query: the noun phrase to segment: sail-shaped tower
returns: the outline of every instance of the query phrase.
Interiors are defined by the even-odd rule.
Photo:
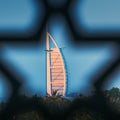
[[[63,57],[61,51],[61,50],[58,46],[56,42],[51,35],[47,32],[46,33],[46,60],[47,64],[46,62],[47,68],[46,67],[47,77],[47,94],[52,95],[52,92],[55,90],[57,90],[57,93],[61,95],[65,96],[66,92],[66,70]],[[54,44],[53,45],[52,47],[50,43]]]

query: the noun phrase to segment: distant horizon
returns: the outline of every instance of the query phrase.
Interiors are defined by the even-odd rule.
[[[91,94],[86,94],[78,92],[69,93],[69,94],[63,97],[73,97],[73,98],[78,96],[79,95],[89,96],[93,96],[95,94],[92,92],[96,92],[95,91],[91,91]],[[28,95],[23,93],[22,95],[21,93],[21,96],[25,96],[24,95],[29,98],[30,97],[34,97],[32,96],[37,95],[39,97],[44,97],[49,95],[38,95],[37,93],[31,94],[33,95]],[[0,103],[4,102],[8,102],[8,99],[11,99],[7,97],[0,97]],[[103,90],[103,92],[107,90],[110,90],[114,88],[118,88],[120,91],[120,88],[116,87],[112,87],[111,89],[107,89]],[[73,95],[78,95],[76,96]],[[71,95],[72,96],[70,96],[70,95]]]

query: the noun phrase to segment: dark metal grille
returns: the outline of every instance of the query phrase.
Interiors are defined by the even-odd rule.
[[[67,119],[75,110],[79,108],[86,107],[99,112],[104,112],[106,116],[105,115],[106,119],[111,120],[120,120],[120,115],[113,111],[110,107],[106,102],[106,98],[104,96],[102,92],[102,86],[107,79],[106,79],[120,64],[120,56],[119,51],[117,57],[114,62],[113,61],[102,75],[97,74],[93,77],[91,84],[93,84],[94,85],[96,92],[91,98],[90,100],[84,101],[79,100],[75,100],[69,110],[67,110],[59,115],[51,115],[41,102],[41,104],[36,104],[31,101],[27,102],[29,103],[24,103],[20,97],[18,93],[19,89],[22,84],[22,83],[19,82],[23,80],[22,76],[16,71],[10,69],[12,66],[2,60],[2,51],[3,53],[2,45],[5,44],[16,44],[24,45],[34,43],[36,44],[40,39],[42,36],[45,27],[48,21],[51,17],[53,15],[59,14],[63,17],[64,17],[67,23],[69,30],[73,37],[73,42],[76,43],[84,43],[99,44],[106,41],[108,42],[112,42],[116,45],[118,49],[115,50],[120,51],[120,35],[118,30],[118,34],[104,34],[100,32],[101,33],[95,34],[88,34],[84,30],[84,34],[80,28],[79,33],[77,30],[76,32],[77,25],[74,24],[75,20],[70,18],[72,17],[70,13],[71,9],[70,10],[70,6],[76,2],[76,0],[67,0],[65,3],[58,7],[53,6],[49,5],[48,0],[34,0],[34,2],[38,5],[42,3],[45,9],[44,14],[45,12],[42,22],[37,22],[34,28],[34,34],[28,34],[24,36],[20,34],[15,36],[11,35],[0,35],[0,72],[2,72],[6,77],[8,79],[12,86],[12,91],[13,91],[8,105],[4,111],[0,114],[0,120],[12,120],[13,118],[12,116],[20,111],[25,110],[33,109],[37,111],[41,111],[45,115],[47,120],[51,119],[54,120],[60,119],[63,120],[67,120]],[[81,4],[82,2],[84,0],[81,0]],[[99,76],[99,78],[97,77],[95,76]]]

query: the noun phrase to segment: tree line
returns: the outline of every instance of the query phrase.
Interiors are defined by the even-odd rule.
[[[36,103],[42,102],[44,106],[48,109],[49,109],[50,114],[55,115],[55,114],[59,114],[63,113],[72,105],[74,100],[72,101],[66,97],[66,98],[58,94],[57,91],[53,91],[52,94],[52,96],[46,95],[48,96],[42,96],[34,95],[31,97],[29,97],[25,95],[21,96],[25,102],[29,101],[30,100],[34,101]],[[104,114],[100,113],[98,113],[95,111],[91,110],[87,108],[82,108],[84,109],[77,109],[71,116],[68,120],[100,120],[104,120]],[[109,90],[104,90],[103,93],[108,103],[112,109],[116,111],[116,112],[120,112],[120,89],[118,88],[113,88]],[[13,116],[13,120],[45,120],[45,116],[41,113],[36,112],[38,111],[32,110],[28,110],[30,111],[25,111],[18,113]],[[82,94],[77,95],[76,99],[85,100],[91,99],[89,98],[92,96],[85,96]],[[0,105],[0,111],[3,111],[7,105],[7,102],[1,102]]]

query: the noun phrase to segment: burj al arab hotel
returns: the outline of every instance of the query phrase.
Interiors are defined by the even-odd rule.
[[[66,92],[66,70],[64,61],[63,56],[61,50],[61,48],[59,48],[56,42],[51,35],[47,32],[46,33],[46,65],[47,69],[46,67],[47,79],[47,95],[48,93],[51,97],[53,91],[57,90],[57,93],[60,95],[65,96]]]

